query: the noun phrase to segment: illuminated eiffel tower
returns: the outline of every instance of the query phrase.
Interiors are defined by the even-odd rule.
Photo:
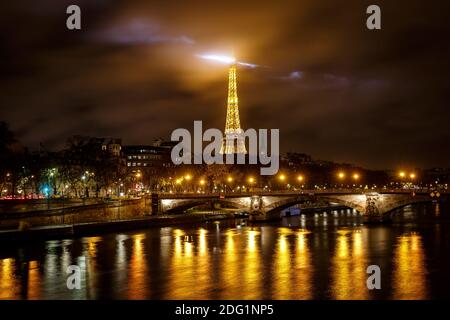
[[[247,154],[243,132],[240,126],[239,110],[238,106],[237,85],[237,67],[236,62],[233,62],[229,69],[228,97],[227,102],[227,110],[225,130],[225,135],[220,153],[223,154]]]

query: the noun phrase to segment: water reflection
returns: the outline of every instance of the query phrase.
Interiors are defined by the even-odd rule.
[[[402,299],[424,299],[449,296],[446,274],[450,268],[450,243],[446,240],[450,231],[450,224],[430,223],[429,217],[435,217],[438,211],[441,221],[447,217],[448,208],[442,205],[423,208],[428,215],[428,224],[419,223],[377,226],[360,226],[358,218],[351,216],[344,217],[322,216],[291,217],[280,223],[249,226],[222,223],[170,228],[157,228],[136,232],[109,234],[98,237],[48,241],[0,250],[0,299],[99,299],[103,298],[132,299],[310,299],[318,298],[335,299],[364,299],[379,298]],[[378,264],[382,269],[382,290],[376,292],[366,289],[367,265]],[[67,267],[76,263],[81,269],[81,290],[67,290]],[[431,278],[429,270],[434,270]],[[410,207],[406,211],[416,210]]]
[[[309,232],[305,230],[301,230],[297,232],[297,236],[295,258],[295,266],[293,275],[295,280],[293,285],[295,286],[296,290],[293,296],[290,297],[290,299],[298,299],[305,300],[313,298],[313,286],[312,282],[313,278],[313,269],[311,255],[309,245],[308,236]]]
[[[261,232],[254,230],[247,230],[247,244],[244,256],[243,273],[244,277],[243,282],[245,285],[245,289],[243,299],[261,299],[261,296],[263,293],[261,289],[261,269],[260,250]]]
[[[14,259],[10,258],[0,260],[0,299],[11,299],[17,295],[16,288],[16,281],[14,277],[15,267],[14,263]]]
[[[146,255],[143,242],[146,238],[145,234],[138,234],[132,236],[133,246],[132,253],[129,265],[128,278],[129,283],[127,293],[127,299],[144,299],[149,293],[145,291],[148,287],[148,277]]]
[[[275,299],[289,299],[291,295],[292,277],[296,271],[291,269],[291,257],[289,244],[287,237],[291,234],[291,230],[287,228],[281,228],[279,231],[277,242],[275,250],[274,264],[273,275],[273,284],[274,290],[273,294]]]
[[[228,230],[225,234],[225,246],[223,254],[223,262],[220,266],[223,275],[220,280],[223,285],[223,295],[224,299],[232,299],[241,294],[240,289],[240,283],[242,282],[240,278],[241,272],[239,263],[240,259],[239,255],[236,252],[236,248],[235,237],[237,238],[235,230]]]
[[[334,299],[352,299],[356,300],[368,298],[368,290],[366,284],[367,275],[366,270],[368,265],[365,256],[365,249],[363,246],[363,234],[361,229],[348,230],[346,229],[340,229],[337,233],[336,248],[332,263],[331,272],[332,283],[331,290]]]
[[[394,254],[393,287],[394,291],[393,296],[394,299],[428,299],[426,280],[427,278],[427,273],[425,263],[425,256],[422,241],[422,237],[418,234],[413,232],[399,237],[398,238]]]

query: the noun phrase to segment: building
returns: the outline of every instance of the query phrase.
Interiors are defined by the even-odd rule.
[[[288,152],[285,159],[284,159],[288,164],[289,167],[295,167],[300,165],[304,165],[311,164],[312,160],[311,156],[303,153]]]
[[[139,145],[123,146],[122,151],[123,157],[126,163],[127,168],[134,170],[140,169],[151,168],[168,168],[174,165],[171,160],[171,151],[174,144],[170,142],[160,142],[157,146],[153,145]]]
[[[114,156],[119,157],[121,154],[121,147],[122,149],[121,143],[121,139],[113,138],[102,138],[101,144],[101,148],[103,151],[107,151],[111,153]]]

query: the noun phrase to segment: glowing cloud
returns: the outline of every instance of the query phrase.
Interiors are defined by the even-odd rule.
[[[237,60],[233,57],[226,56],[222,55],[209,54],[206,54],[202,55],[195,55],[198,57],[204,59],[218,62],[227,64],[231,64],[236,63],[240,65],[248,67],[253,68],[257,67],[258,65],[245,62],[235,61]]]

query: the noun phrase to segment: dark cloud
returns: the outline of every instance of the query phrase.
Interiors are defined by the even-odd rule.
[[[226,66],[199,59],[197,55],[212,52],[229,54],[234,50],[240,61],[247,61],[262,66],[254,69],[242,67],[239,71],[239,94],[243,128],[281,128],[281,150],[307,152],[317,158],[356,163],[375,168],[403,166],[448,166],[450,159],[449,143],[450,135],[448,127],[450,92],[448,86],[449,30],[445,2],[403,1],[377,1],[382,9],[382,31],[368,31],[365,26],[367,1],[289,1],[277,2],[229,1],[225,2],[193,1],[60,1],[41,0],[2,3],[0,96],[1,100],[0,119],[8,121],[27,146],[36,147],[40,141],[49,147],[60,148],[66,138],[74,134],[121,137],[125,143],[149,143],[156,137],[168,137],[174,128],[191,127],[194,120],[204,120],[205,126],[222,128],[225,124],[227,76]],[[65,27],[65,9],[70,4],[79,4],[82,10],[82,31],[68,31]]]

